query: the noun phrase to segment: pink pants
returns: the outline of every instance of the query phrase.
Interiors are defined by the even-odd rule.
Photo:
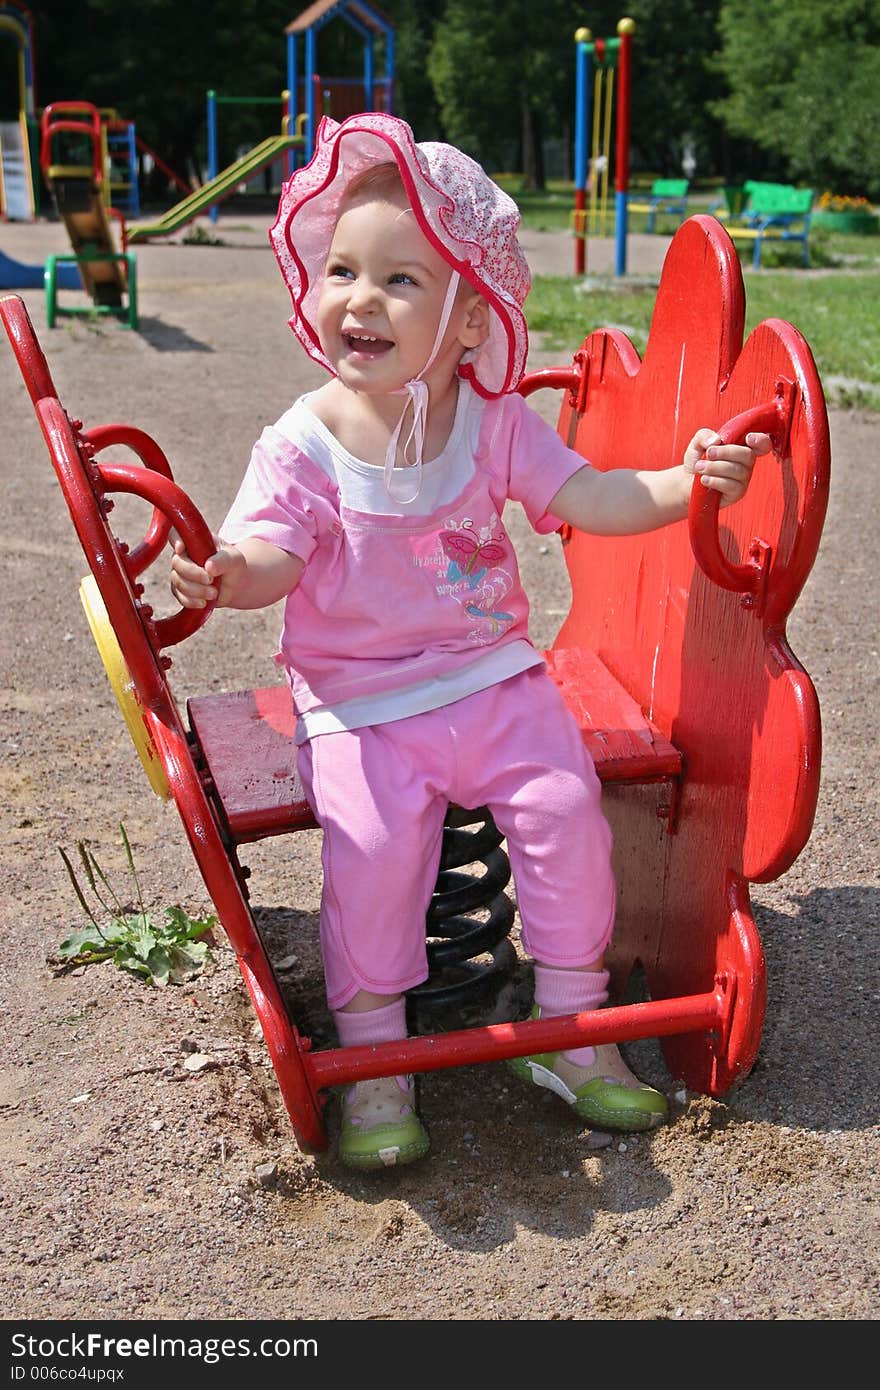
[[[445,707],[382,725],[316,736],[299,749],[299,769],[309,802],[324,833],[321,937],[328,1005],[338,1010],[360,990],[392,995],[413,987],[427,977],[425,916],[438,873],[444,819],[450,802],[471,810],[487,805],[508,844],[525,950],[546,966],[581,967],[598,958],[610,940],[616,892],[610,864],[611,834],[600,808],[600,784],[577,727],[553,681],[540,666]]]

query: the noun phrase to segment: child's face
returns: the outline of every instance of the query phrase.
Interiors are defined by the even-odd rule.
[[[373,195],[351,203],[339,216],[329,252],[315,318],[322,348],[339,379],[349,388],[373,395],[396,391],[423,371],[433,349],[451,273],[449,266],[424,238],[405,200],[389,201],[387,195]],[[468,302],[476,297],[473,290],[464,285],[450,316],[442,347],[428,375],[447,369],[451,377],[466,346],[477,345],[467,341]]]

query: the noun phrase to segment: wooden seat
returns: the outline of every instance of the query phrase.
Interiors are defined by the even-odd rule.
[[[656,725],[647,718],[638,704],[615,678],[595,652],[588,648],[557,648],[545,654],[549,673],[557,683],[581,730],[584,741],[603,783],[641,783],[663,781],[679,776],[682,770],[682,756]]]
[[[316,826],[296,770],[293,738],[295,721],[288,686],[279,686],[194,697],[187,702],[189,721],[224,813],[229,833],[238,844]],[[548,671],[558,684],[579,725],[601,781],[614,783],[663,781],[680,775],[681,755],[647,718],[594,652],[585,649],[547,652]]]
[[[201,696],[186,701],[189,721],[226,818],[229,833],[237,843],[244,843],[316,825],[297,774],[293,740],[295,721],[289,688],[284,684],[269,687]]]

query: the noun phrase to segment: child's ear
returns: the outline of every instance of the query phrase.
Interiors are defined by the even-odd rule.
[[[467,300],[464,306],[459,334],[459,339],[465,348],[474,348],[479,346],[486,340],[489,330],[489,310],[487,302],[480,294],[475,292]]]

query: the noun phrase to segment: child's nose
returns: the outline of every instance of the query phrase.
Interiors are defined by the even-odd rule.
[[[351,283],[348,301],[348,308],[362,313],[375,309],[377,305],[378,291],[374,283],[366,277],[359,277]]]

